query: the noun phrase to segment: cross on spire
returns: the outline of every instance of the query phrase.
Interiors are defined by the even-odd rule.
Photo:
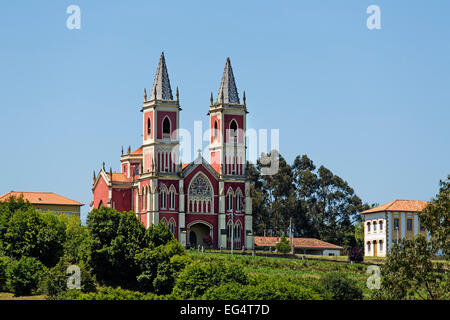
[[[240,102],[234,77],[231,65],[230,58],[227,58],[222,78],[218,95],[218,103],[227,103],[240,104]]]
[[[164,54],[162,51],[160,58],[155,76],[153,87],[152,89],[151,100],[155,99],[164,100],[173,100],[172,92],[171,90],[169,78],[167,69]]]

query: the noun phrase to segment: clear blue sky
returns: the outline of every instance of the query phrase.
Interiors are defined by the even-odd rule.
[[[444,0],[424,1],[338,0],[320,1],[67,1],[2,1],[0,5],[0,133],[2,138],[0,164],[0,194],[10,191],[52,191],[83,202],[82,217],[86,217],[91,199],[92,172],[100,170],[102,161],[119,171],[121,146],[139,147],[141,140],[141,115],[139,111],[144,87],[151,88],[160,52],[165,52],[172,88],[179,87],[182,106],[181,126],[192,131],[194,120],[202,120],[206,127],[210,91],[217,93],[226,57],[230,57],[240,95],[246,89],[249,128],[280,128],[280,152],[290,162],[299,154],[307,154],[318,166],[322,164],[349,182],[363,201],[383,203],[395,199],[429,200],[438,191],[438,181],[450,173],[450,89],[450,2]],[[81,7],[81,30],[68,30],[66,9],[71,3]],[[371,3],[381,7],[381,30],[368,30],[366,9]]]

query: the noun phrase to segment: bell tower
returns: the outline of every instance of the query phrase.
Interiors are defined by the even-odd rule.
[[[159,175],[176,175],[179,170],[179,137],[176,131],[179,127],[179,112],[181,109],[179,102],[179,93],[177,87],[175,100],[173,97],[165,60],[164,53],[161,53],[149,101],[147,98],[147,93],[144,89],[144,100],[142,109],[143,115],[143,159],[142,174],[153,173]]]
[[[245,90],[243,94],[243,102],[241,105],[231,65],[230,58],[227,58],[216,102],[213,102],[213,96],[211,92],[209,113],[210,119],[210,158],[211,164],[222,177],[242,176],[246,175],[246,144],[245,140],[246,122],[246,113],[247,115]]]
[[[179,128],[179,113],[181,109],[179,101],[179,93],[177,87],[175,98],[173,97],[168,74],[164,53],[163,51],[160,57],[149,101],[147,98],[147,93],[144,89],[144,100],[142,109],[143,117],[143,159],[142,166],[139,178],[140,182],[141,196],[143,189],[146,203],[147,226],[159,223],[160,200],[159,196],[161,179],[180,179],[181,166],[179,158],[179,137],[177,129]]]

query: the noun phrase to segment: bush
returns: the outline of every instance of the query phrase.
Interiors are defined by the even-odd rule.
[[[225,263],[221,261],[208,262],[196,261],[189,265],[182,271],[178,274],[173,291],[174,296],[184,299],[195,298],[201,297],[209,288],[222,285],[233,282],[242,285],[248,284],[248,276],[238,264],[232,263]]]
[[[37,289],[44,272],[44,267],[42,263],[36,259],[31,257],[23,257],[17,261],[12,261],[8,266],[6,271],[7,277],[7,286],[9,290],[17,296],[27,295],[31,295],[32,292]]]
[[[353,283],[345,274],[335,273],[330,273],[320,280],[321,285],[326,292],[329,292],[334,300],[353,300],[362,299],[363,295],[362,290]]]
[[[55,265],[63,254],[63,248],[65,240],[65,222],[53,213],[44,213],[36,211],[33,207],[26,211],[19,210],[14,212],[9,221],[7,230],[5,234],[5,254],[18,260],[24,256],[33,257],[37,259],[47,267],[51,267]]]
[[[4,291],[7,290],[6,285],[7,275],[6,273],[7,267],[10,261],[11,260],[6,257],[2,256],[0,256],[0,291]]]
[[[144,294],[140,292],[132,291],[123,289],[119,287],[115,288],[109,287],[102,287],[98,292],[84,293],[77,290],[71,290],[63,293],[56,297],[59,300],[155,300],[164,299],[164,297],[159,297],[151,293]]]
[[[280,243],[279,241],[276,245],[276,251],[280,253],[289,253],[291,250],[291,246],[290,242],[289,242],[284,234],[283,235],[281,238]]]
[[[356,263],[363,262],[363,254],[361,250],[359,248],[355,247],[353,248],[351,248],[348,252],[348,257],[349,261],[358,262]]]
[[[50,298],[53,298],[64,293],[65,292],[70,290],[67,287],[67,282],[70,275],[66,273],[69,266],[69,264],[64,263],[62,259],[55,267],[47,271],[44,275],[42,280],[40,284],[41,292],[45,294]],[[83,292],[83,293],[94,292],[96,291],[96,286],[94,278],[91,275],[83,266],[80,266],[81,278],[81,290],[73,289],[75,290]]]
[[[318,293],[311,289],[284,281],[268,281],[258,283],[255,285],[243,285],[235,283],[230,283],[217,287],[210,288],[205,294],[203,298],[207,300],[321,300],[322,298]]]
[[[148,245],[145,240],[146,229],[136,217],[133,212],[119,212],[113,209],[105,207],[99,209],[95,209],[90,212],[87,219],[88,228],[91,238],[90,254],[90,258],[89,262],[96,279],[102,284],[132,288],[137,286],[136,278],[140,272],[139,268],[136,264],[135,255]]]
[[[151,247],[143,250],[135,256],[135,260],[141,271],[141,272],[137,277],[137,281],[139,285],[139,289],[146,292],[153,291],[162,294],[166,294],[171,292],[174,285],[175,278],[173,274],[176,270],[172,268],[170,261],[173,256],[184,254],[184,249],[178,241],[172,238],[167,244],[161,245],[155,248]]]

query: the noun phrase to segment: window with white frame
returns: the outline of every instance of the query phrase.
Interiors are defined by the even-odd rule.
[[[176,191],[174,186],[173,185],[170,187],[169,194],[169,208],[170,210],[174,210],[175,208],[175,197]]]
[[[233,210],[233,192],[231,188],[230,188],[227,193],[227,210],[228,212],[232,212]]]
[[[161,209],[167,209],[167,187],[165,185],[161,185],[160,198],[161,196]]]
[[[243,198],[242,193],[239,188],[238,188],[236,192],[236,212],[241,212],[243,208],[242,204],[242,200]]]

